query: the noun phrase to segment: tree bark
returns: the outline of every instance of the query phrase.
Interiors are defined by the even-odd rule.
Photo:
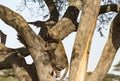
[[[87,0],[87,2],[83,8],[83,9],[80,21],[79,23],[79,27],[78,28],[76,37],[75,42],[73,49],[72,55],[71,62],[70,70],[69,81],[85,81],[86,72],[87,70],[88,58],[90,47],[90,45],[91,41],[95,26],[96,26],[96,22],[99,11],[100,5],[100,0]],[[86,23],[87,21],[87,25]]]
[[[23,53],[16,50],[13,50],[12,48],[12,50],[4,46],[4,44],[0,44],[0,70],[5,69],[14,69],[14,71],[19,80],[20,81],[38,81],[38,79],[36,71],[34,64],[30,65],[27,65],[25,61],[24,56],[23,55],[25,54],[21,54]]]
[[[44,42],[41,38],[41,37],[36,35],[30,28],[27,23],[21,16],[16,13],[15,13],[11,10],[6,7],[5,7],[1,5],[0,6],[0,18],[7,24],[13,27],[18,32],[19,36],[19,37],[21,41],[26,47],[32,56],[34,60],[35,65],[37,70],[38,78],[39,76],[39,81],[55,81],[55,77],[54,79],[51,74],[52,74],[53,69],[51,65],[50,60],[48,56],[45,51]]]
[[[120,29],[120,25],[119,27],[120,19],[120,14],[118,13],[111,24],[110,28],[110,32],[109,37],[102,53],[101,57],[97,66],[94,71],[87,80],[88,81],[102,81],[107,73],[109,71],[110,67],[111,66],[117,51],[119,49],[120,45],[120,40],[119,42],[120,38],[120,31],[119,33]]]
[[[20,54],[16,52],[16,54],[14,53],[12,54],[13,56],[12,57],[11,60],[12,61],[11,64],[12,64],[13,69],[16,76],[16,75],[19,81],[33,81],[31,77],[28,73],[24,67],[26,66],[25,64],[26,64],[24,58],[22,56],[20,56],[21,54]],[[21,64],[20,62],[22,62]],[[23,60],[21,61],[21,60]],[[13,54],[14,54],[14,55]]]
[[[82,1],[77,0],[73,1],[75,0],[71,0],[70,3],[70,5],[67,10],[64,16],[61,20],[54,24],[50,23],[52,21],[56,22],[58,17],[59,16],[55,14],[58,14],[56,10],[56,8],[54,8],[54,5],[52,1],[48,2],[50,1],[47,2],[45,1],[49,9],[50,13],[50,18],[49,20],[45,22],[45,24],[42,22],[40,22],[39,23],[41,23],[39,26],[43,26],[41,28],[40,34],[44,41],[45,40],[47,42],[49,42],[47,41],[52,39],[48,38],[47,33],[49,33],[50,29],[51,31],[51,33],[56,34],[58,34],[58,32],[59,30],[59,36],[60,35],[64,37],[65,37],[65,35],[69,33],[69,30],[73,29],[72,30],[71,32],[75,30],[76,29],[77,19],[79,12],[79,10],[83,5]],[[63,69],[64,69],[64,66],[67,70],[68,68],[68,61],[66,56],[65,51],[62,44],[61,40],[60,40],[58,42],[57,40],[57,44],[56,42],[57,46],[55,52],[56,59],[55,59],[57,63],[56,64],[56,68]],[[38,26],[38,23],[38,22],[36,22],[34,22],[29,24],[33,24]],[[51,30],[53,29],[55,29],[53,28],[57,29],[58,31],[55,30]],[[60,37],[56,37],[56,39],[60,39],[59,38]],[[63,23],[66,22],[66,24],[60,24]],[[51,38],[54,37],[52,34]],[[43,23],[44,25],[41,25]],[[54,10],[54,15],[53,13]],[[55,43],[54,41],[53,43]],[[72,28],[73,27],[75,28]],[[61,39],[61,36],[60,38]]]
[[[71,66],[70,77],[70,81],[82,81],[84,80],[87,67],[87,61],[89,52],[90,44],[94,28],[97,15],[99,8],[99,1],[94,1],[94,4],[92,1],[88,0],[87,2],[87,4],[85,0],[71,0],[68,8],[62,19],[61,19],[58,21],[58,18],[59,14],[52,0],[46,1],[48,0],[45,0],[50,11],[50,13],[51,15],[49,20],[45,22],[40,22],[40,24],[39,25],[47,28],[50,27],[49,34],[53,39],[58,39],[58,47],[57,51],[55,51],[59,58],[56,60],[60,59],[64,58],[62,54],[61,55],[58,53],[62,53],[59,51],[65,52],[61,42],[61,39],[63,39],[72,32],[77,30],[77,25],[78,27],[77,20],[78,15],[80,8],[81,10],[84,4],[85,2],[86,4],[84,8],[83,11],[81,20],[79,24],[78,32],[76,38],[75,44],[72,57]],[[3,21],[17,30],[19,39],[26,47],[27,48],[22,48],[18,49],[18,52],[22,53],[23,57],[24,56],[31,54],[34,60],[38,75],[39,79],[39,81],[54,81],[56,79],[52,77],[53,69],[50,58],[48,54],[48,52],[46,52],[46,48],[45,45],[47,40],[48,42],[48,39],[44,40],[44,36],[47,36],[47,33],[46,33],[42,30],[41,36],[40,37],[35,34],[30,28],[26,22],[21,16],[5,7],[1,5],[0,6],[0,17]],[[16,70],[14,70],[17,74],[18,72],[17,76],[19,77],[20,81],[32,81],[31,77],[28,73],[30,72],[26,72],[25,68],[20,67],[19,68],[19,64],[15,63],[17,62],[17,60],[14,62],[10,62],[14,64],[12,67]],[[104,53],[109,53],[107,52],[111,49],[110,53],[116,52],[119,46],[119,41],[117,41],[117,45],[115,40],[120,40],[115,38],[116,34],[115,32],[114,31],[113,35],[112,39],[115,39],[114,41],[110,39],[106,45],[105,50],[108,50]],[[96,73],[98,72],[97,68],[101,67],[104,64],[99,63],[98,66],[92,75],[89,77],[88,81],[96,75],[97,77],[96,79],[95,81],[100,80],[103,78],[108,70],[106,71],[104,71],[104,73],[103,70],[97,74]],[[110,5],[104,6],[102,6],[99,13],[100,14],[107,12],[112,11],[118,12],[119,10],[118,6],[114,4],[107,8]],[[114,56],[114,54],[109,55],[105,54],[101,57],[100,63],[101,62],[103,61],[104,59],[106,64],[108,62],[109,61],[102,57],[110,57],[109,62],[110,63],[105,65],[105,69],[109,69],[109,68]],[[0,60],[0,65],[4,64],[2,68],[1,66],[0,69],[5,68],[11,68],[10,64],[7,65],[8,61],[3,62],[2,63],[0,58]],[[86,25],[84,22],[88,21],[86,20],[89,20],[88,24]],[[59,67],[63,68],[64,61],[61,67],[61,64]],[[82,50],[80,54],[78,51],[79,49]],[[80,64],[77,64],[78,59],[79,61],[80,59]],[[107,49],[107,45],[108,47],[110,43],[110,48]],[[16,51],[16,49],[12,49],[12,51]],[[81,42],[79,45],[78,41],[82,41]],[[61,61],[65,60],[65,64],[66,63],[66,59],[64,59]],[[20,65],[23,66],[24,66],[25,62],[23,65],[21,63]],[[115,28],[115,30],[114,29],[112,30],[116,31],[118,32]],[[111,42],[111,40],[113,42],[113,46]],[[10,56],[8,55],[7,55],[3,57],[5,58],[6,56]],[[22,76],[24,75],[28,76],[26,77]],[[93,24],[91,26],[91,23],[95,23]],[[89,26],[90,28],[88,29],[87,27]],[[80,66],[80,68],[75,66]],[[22,71],[24,72],[25,70],[25,73],[22,73]],[[10,51],[11,51],[11,49],[7,50]],[[75,69],[78,68],[78,71]],[[103,76],[100,77],[98,77],[101,75]],[[38,81],[38,80],[33,79],[36,81]],[[77,76],[82,75],[79,77]],[[20,62],[22,61],[20,60],[19,60]],[[20,73],[21,70],[21,74],[18,73]],[[81,72],[81,73],[78,72],[82,71]],[[95,6],[94,8],[92,7]],[[46,35],[43,34],[45,33]],[[103,75],[102,74],[102,71],[103,73]],[[73,69],[74,67],[74,71]]]
[[[111,11],[116,12],[120,11],[119,10],[119,6],[116,4],[110,4],[106,5],[102,5],[100,8],[100,10],[99,14],[103,14]]]
[[[63,17],[64,18],[61,18],[53,28],[48,31],[49,35],[54,39],[59,40],[60,39],[61,40],[65,38],[67,36],[72,32],[76,30],[77,26],[77,19],[79,12],[80,8],[81,10],[83,6],[84,5],[82,0],[70,0],[69,6],[66,11]]]
[[[78,15],[77,10],[74,9],[68,10],[70,9],[67,9],[65,15],[65,17],[64,15],[62,19],[60,19],[60,21],[50,30],[54,30],[56,32],[61,32],[59,33],[60,37],[59,35],[60,39],[63,39],[67,36],[72,32],[76,31],[78,27],[77,28],[78,24],[78,23],[74,21],[76,21],[74,17],[74,13],[77,17]],[[119,6],[116,4],[110,4],[108,5],[102,5],[100,8],[99,16],[101,14],[103,14],[111,11],[115,12],[119,12]],[[34,22],[27,22],[30,24],[34,24],[36,26],[40,27],[44,27],[45,26],[45,22],[41,21],[37,22],[38,21]],[[71,23],[66,24],[64,25],[59,23],[63,23],[62,22],[60,22],[64,20],[64,17],[69,18],[73,21],[75,22],[75,24]],[[82,8],[85,3],[85,1],[81,2],[83,3],[79,3],[82,5],[77,5],[78,7],[76,8],[80,8],[78,10],[81,9],[82,9]],[[69,4],[72,6],[76,5],[74,3],[74,2]],[[67,22],[69,19],[67,21],[67,18],[64,22]],[[67,15],[68,13],[69,17],[67,17],[66,13]],[[59,27],[56,25],[61,25]],[[72,13],[71,15],[69,14]]]
[[[52,41],[52,40],[48,35],[48,30],[52,28],[57,22],[59,17],[59,14],[55,5],[53,1],[54,0],[45,0],[46,3],[50,12],[50,18],[46,21],[45,22],[39,21],[33,22],[29,22],[29,24],[32,24],[36,26],[41,27],[40,33],[39,34],[45,42],[47,46],[45,47],[49,48],[48,52],[51,58],[52,63],[54,70],[56,74],[55,76],[57,77],[61,76],[60,75],[61,70],[66,69],[66,70],[61,79],[64,79],[66,74],[68,71],[68,61],[63,45],[61,41],[60,41],[57,43]],[[53,47],[50,45],[54,45]],[[50,42],[51,41],[53,42]]]

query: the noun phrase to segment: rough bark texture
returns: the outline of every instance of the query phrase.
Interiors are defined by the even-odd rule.
[[[85,76],[87,69],[88,56],[90,48],[90,45],[94,29],[96,25],[96,22],[99,10],[100,4],[100,0],[87,0],[87,2],[84,7],[82,13],[81,18],[79,23],[79,27],[78,28],[76,37],[75,42],[73,49],[71,61],[70,73],[69,77],[69,81],[83,81],[85,80]],[[86,23],[87,21],[87,25]]]
[[[48,31],[49,35],[54,39],[58,40],[61,39],[61,40],[65,38],[67,36],[72,32],[76,30],[77,25],[76,22],[77,24],[77,19],[79,12],[79,11],[83,6],[84,5],[82,0],[70,0],[69,6],[70,5],[67,9],[65,14],[64,14],[63,18],[61,18],[57,24],[51,29]]]
[[[116,4],[110,4],[106,5],[102,5],[100,8],[100,10],[99,14],[103,14],[111,11],[116,12],[120,11],[119,10],[119,6]]]
[[[32,81],[32,79],[31,77],[23,66],[25,66],[26,63],[25,63],[24,57],[21,56],[21,54],[16,52],[16,53],[14,53],[14,55],[12,57],[11,60],[12,62],[11,63],[12,63],[12,66],[15,73],[15,74],[18,78],[19,81]],[[21,61],[22,63],[20,63]],[[22,61],[21,60],[22,60]]]
[[[70,81],[85,81],[86,70],[87,68],[87,63],[88,59],[91,40],[95,25],[98,13],[101,14],[111,11],[118,12],[119,10],[119,6],[115,4],[105,5],[101,6],[100,11],[101,12],[99,12],[99,8],[100,0],[70,0],[69,6],[66,11],[63,17],[59,20],[58,21],[59,16],[59,12],[58,12],[53,0],[44,0],[47,5],[50,12],[50,18],[46,21],[27,22],[30,24],[33,24],[39,27],[41,27],[41,30],[39,34],[40,36],[37,35],[32,31],[27,23],[20,15],[1,5],[0,6],[0,18],[7,24],[11,26],[15,29],[17,30],[19,39],[25,46],[17,49],[6,48],[4,45],[5,41],[2,37],[2,44],[0,44],[0,69],[6,69],[13,68],[16,75],[20,81],[55,81],[55,78],[60,75],[59,74],[62,69],[66,68],[66,71],[62,78],[63,79],[67,72],[68,68],[68,62],[65,51],[63,45],[61,41],[63,39],[67,36],[72,32],[77,30],[77,34],[76,39],[73,50],[69,80]],[[111,33],[108,40],[103,52],[103,53],[97,67],[90,77],[87,78],[87,81],[102,81],[102,80],[108,71],[110,67],[116,52],[119,46],[119,19],[119,13],[114,20],[114,21],[111,26]],[[34,60],[34,64],[30,65],[27,65],[23,57],[27,56],[27,55],[31,54]],[[79,25],[79,29],[78,26],[77,19],[79,12],[82,8],[83,10],[81,18]],[[101,70],[101,66],[102,68],[105,64],[104,69]],[[54,78],[54,76],[54,72],[56,72],[56,74]]]
[[[1,18],[8,24],[14,27],[19,33],[19,39],[24,45],[25,43],[25,45],[30,53],[32,54],[33,58],[34,59],[38,74],[39,78],[39,80],[43,77],[40,77],[40,72],[38,71],[40,71],[39,67],[44,67],[41,65],[39,65],[43,63],[38,63],[39,62],[38,59],[36,61],[36,57],[37,58],[39,58],[39,54],[41,53],[40,51],[38,55],[38,50],[41,51],[41,49],[43,53],[44,49],[44,45],[42,44],[46,44],[45,43],[41,41],[40,43],[38,39],[42,40],[42,39],[38,37],[36,38],[35,34],[33,34],[35,33],[30,31],[32,30],[28,28],[30,27],[26,24],[24,23],[22,23],[22,26],[18,26],[19,23],[20,25],[20,22],[25,22],[26,21],[19,19],[21,18],[15,19],[16,15],[16,13],[10,12],[10,13],[7,17],[9,18],[10,15],[12,17],[13,14],[15,16],[11,19],[11,17],[9,21],[12,21],[10,20],[14,21],[15,22],[10,22],[10,23],[7,21],[6,20],[7,18],[2,17],[2,13],[1,16]],[[41,58],[43,57],[46,57],[46,59],[41,59],[43,60],[45,60],[43,62],[47,59],[49,60],[49,58],[45,56],[44,56],[45,54],[42,56],[41,54]],[[26,39],[30,38],[31,36],[31,40],[37,40],[35,41],[32,42],[33,41],[26,40]],[[44,74],[48,74],[46,73],[42,73],[42,76],[44,76]],[[77,18],[77,16],[74,18],[72,14],[71,18],[72,16],[74,19]],[[24,39],[25,32],[27,34]],[[36,47],[40,46],[42,47],[40,48],[36,48]],[[45,72],[44,70],[46,69],[44,68],[40,70],[43,70]],[[51,74],[50,72],[52,71],[50,70],[51,71],[46,71]],[[5,9],[9,10],[10,9],[4,8]],[[21,21],[19,22],[16,21],[16,20]],[[30,46],[28,45],[31,43],[32,43]],[[65,50],[63,48],[62,46],[62,50]],[[38,45],[38,46],[34,46],[34,45]],[[48,79],[52,81],[50,78]],[[2,8],[4,7],[2,6],[1,6]],[[52,19],[54,18],[52,17],[51,17]],[[32,33],[30,34],[29,35],[30,32]],[[63,63],[62,67],[64,65]],[[46,76],[44,79],[46,78],[47,80]],[[77,13],[78,15],[78,10]],[[13,24],[16,23],[18,24]],[[19,27],[21,28],[16,28]],[[23,30],[25,31],[20,31]],[[42,64],[44,65],[45,63]],[[68,24],[67,26],[69,26]],[[34,50],[34,54],[33,52]],[[63,59],[62,57],[61,59]],[[35,43],[36,42],[38,43]],[[61,49],[60,50],[61,52]]]
[[[38,78],[39,76],[39,81],[52,81],[56,80],[52,77],[51,73],[52,74],[53,69],[51,65],[50,60],[48,56],[45,51],[44,42],[40,37],[41,36],[37,36],[30,28],[27,23],[21,16],[16,13],[15,13],[6,7],[5,7],[1,5],[0,6],[0,18],[7,24],[13,27],[18,32],[19,36],[19,37],[21,41],[26,47],[32,56],[34,60],[35,65],[37,70]]]
[[[35,22],[30,22],[28,23],[33,24],[37,26],[42,26],[41,29],[40,33],[39,33],[40,35],[46,43],[54,43],[54,45],[56,40],[54,42],[54,40],[52,41],[51,39],[54,39],[55,36],[55,39],[57,39],[56,45],[57,45],[56,49],[55,50],[55,59],[54,57],[52,64],[53,62],[53,64],[56,69],[56,70],[60,71],[65,68],[66,68],[65,74],[64,74],[62,78],[66,75],[68,68],[68,61],[66,56],[65,51],[62,44],[61,39],[63,39],[67,35],[73,31],[76,30],[77,24],[77,19],[79,11],[79,10],[81,7],[83,3],[82,2],[82,1],[77,0],[73,1],[73,0],[70,1],[70,5],[67,10],[65,14],[61,20],[57,23],[56,23],[58,20],[58,16],[59,18],[58,12],[55,7],[52,1],[53,0],[49,0],[51,1],[49,2],[50,1],[46,2],[46,0],[45,1],[49,9],[50,13],[51,13],[50,18],[48,21],[44,22],[39,21]],[[53,35],[58,35],[58,32],[60,36],[63,36],[62,38],[60,37],[60,38],[57,36],[56,36]],[[47,34],[50,34],[51,32],[52,34],[48,36]],[[58,30],[59,31],[54,30],[54,28]],[[65,22],[66,22],[65,24],[61,24]],[[53,51],[52,53],[54,53]]]
[[[29,22],[29,24],[34,24],[36,26],[41,27],[40,33],[39,34],[45,42],[46,43],[47,51],[48,52],[50,56],[49,55],[51,62],[52,60],[52,65],[56,74],[55,76],[58,77],[60,77],[60,74],[61,70],[66,69],[66,70],[61,79],[65,79],[64,78],[68,71],[68,61],[63,45],[61,41],[57,42],[57,43],[52,40],[51,37],[48,36],[48,30],[52,28],[57,22],[59,17],[59,14],[56,8],[54,2],[53,4],[53,0],[45,0],[46,3],[50,12],[50,18],[45,22],[38,21],[34,22]]]
[[[117,15],[111,24],[110,28],[111,26],[109,37],[102,53],[101,57],[97,66],[95,70],[94,71],[87,80],[88,81],[102,81],[109,70],[112,63],[116,54],[116,52],[120,46],[120,40],[119,42],[120,38],[120,33],[119,35],[120,31],[119,33],[120,29],[120,24],[119,26],[120,22],[120,14],[117,14]]]
[[[0,59],[1,57],[0,64],[0,69],[12,69],[13,68],[16,75],[20,81],[31,81],[33,80],[32,79],[36,79],[32,77],[34,77],[35,76],[37,75],[35,75],[30,74],[30,75],[28,74],[28,70],[26,70],[27,68],[26,67],[27,65],[23,57],[19,52],[15,51],[13,51],[5,47],[4,44],[1,44],[0,47]],[[32,75],[33,76],[29,76],[31,75]],[[32,81],[36,81],[34,80]],[[37,79],[37,76],[36,78]]]
[[[108,33],[110,33],[107,41],[103,51],[100,59],[97,66],[94,71],[87,79],[87,81],[102,81],[109,70],[116,54],[116,52],[118,49],[120,45],[119,42],[120,38],[119,40],[119,22],[120,24],[119,19],[120,21],[119,16],[120,18],[119,13],[115,18],[111,24],[110,28],[110,32]],[[109,5],[105,5],[101,6],[99,14],[101,14],[112,11],[115,12],[119,12],[119,6],[115,4],[111,4]]]

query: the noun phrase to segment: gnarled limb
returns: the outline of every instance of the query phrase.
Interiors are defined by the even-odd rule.
[[[46,43],[46,52],[51,56],[49,56],[52,62],[53,67],[55,72],[56,72],[56,76],[57,78],[60,74],[61,70],[65,69],[64,68],[66,69],[65,73],[62,78],[63,80],[64,78],[65,77],[68,70],[68,62],[67,58],[62,42],[60,41],[56,43],[52,38],[48,36],[48,30],[52,28],[57,22],[59,17],[59,14],[53,1],[54,0],[45,0],[46,3],[50,12],[50,18],[46,21],[45,22],[43,21],[29,22],[29,24],[33,24],[33,25],[41,27],[40,33],[39,34],[43,39]]]
[[[44,52],[45,48],[44,46],[44,42],[41,37],[36,35],[32,30],[24,19],[18,14],[9,9],[8,8],[1,5],[0,6],[0,18],[7,24],[13,27],[18,33],[21,38],[20,40],[22,40],[24,44],[32,56],[35,64],[36,70],[37,68],[37,72],[39,79],[39,81],[53,81],[55,80],[52,76],[51,74],[53,70],[52,66],[51,65],[50,60],[46,52]]]
[[[77,29],[76,27],[78,26],[78,23],[77,22],[75,22],[76,20],[75,20],[76,18],[73,19],[71,18],[72,21],[74,21],[74,23],[75,25],[72,25],[70,23],[65,25],[65,27],[63,26],[64,28],[61,27],[62,25],[60,27],[62,28],[59,28],[59,32],[60,32],[59,35],[60,35],[60,39],[64,39],[65,37],[68,36],[71,32],[76,31]],[[119,12],[119,10],[120,9],[119,6],[117,4],[108,4],[108,5],[103,5],[100,8],[99,16],[100,14],[103,14],[108,12],[113,11],[113,12]],[[41,26],[41,27],[44,27],[45,24],[45,22],[42,21],[31,22],[30,24],[34,24],[35,26]],[[62,23],[61,21],[63,18],[66,17],[67,15],[69,15],[70,17],[74,17],[74,16],[70,16],[70,13],[68,12],[69,9],[67,9],[66,14],[64,16],[60,21],[58,21],[59,24]],[[54,26],[55,28],[53,28],[56,33],[58,31],[57,28],[58,26]],[[71,10],[71,13],[73,13],[73,14],[77,12],[77,9],[76,12],[74,10]],[[72,5],[75,6],[73,5],[74,3],[70,4],[72,6]],[[67,27],[66,25],[68,25]],[[65,35],[64,33],[66,33]],[[60,35],[61,33],[62,35]],[[62,38],[61,36],[63,36]],[[66,29],[63,29],[66,28]],[[65,30],[65,31],[62,31]],[[66,14],[68,14],[66,15]],[[68,28],[68,27],[70,27]],[[69,8],[69,7],[68,7]],[[51,14],[52,15],[52,14]],[[66,15],[66,16],[65,16]],[[69,18],[69,17],[68,17]],[[60,23],[59,22],[60,22]],[[56,29],[55,29],[56,28]]]
[[[76,25],[77,19],[79,12],[80,9],[82,8],[83,4],[82,0],[70,0],[69,6],[70,5],[67,9],[65,14],[64,14],[63,18],[61,18],[58,22],[53,28],[48,31],[49,35],[54,39],[58,40],[61,39],[61,40],[65,38],[67,36],[72,32],[75,30],[76,30]],[[59,33],[59,37],[58,35]],[[65,24],[62,24],[63,23]]]
[[[74,20],[74,22],[74,23],[66,23],[63,27],[61,23],[67,22],[69,19],[67,20],[68,19],[64,19],[64,17],[68,18],[70,17],[66,17],[69,16],[74,17],[76,15],[77,18],[77,16],[77,10],[72,10],[69,12],[67,11],[69,11],[67,8],[66,13],[63,18],[61,19],[60,20],[51,30],[55,31],[53,32],[58,32],[59,34],[60,39],[63,39],[67,36],[72,32],[77,30],[77,26],[78,26],[77,22],[75,22],[76,21],[75,19],[77,19],[75,18],[73,19],[74,18],[70,18],[73,22]],[[108,5],[102,5],[100,8],[99,15],[105,13],[112,11],[115,12],[119,12],[120,9],[118,5],[116,4],[110,4]],[[83,7],[81,6],[84,5],[84,3],[82,4],[81,2],[82,5],[78,5],[82,7],[79,7],[79,9]],[[58,27],[59,23],[60,24],[59,28],[60,27],[59,29]],[[73,14],[74,14],[74,16],[70,16]],[[68,12],[68,15],[65,15],[67,14]],[[52,33],[52,32],[53,31],[49,32]],[[72,4],[74,4],[73,2]]]

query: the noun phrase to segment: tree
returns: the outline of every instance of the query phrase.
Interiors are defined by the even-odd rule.
[[[65,68],[66,68],[66,73],[68,69],[68,62],[64,49],[63,45],[61,41],[63,39],[73,32],[76,31],[77,33],[71,59],[70,68],[69,81],[102,81],[107,73],[111,65],[117,50],[118,50],[119,44],[119,13],[118,14],[113,21],[111,25],[111,28],[109,37],[107,42],[104,48],[102,55],[96,68],[93,73],[89,76],[87,74],[87,67],[89,55],[91,41],[96,24],[97,18],[99,14],[103,14],[111,11],[118,12],[119,12],[119,6],[115,4],[104,5],[100,7],[100,0],[70,0],[69,5],[63,17],[59,20],[59,11],[58,11],[56,6],[54,0],[44,0],[49,10],[50,16],[49,20],[43,21],[27,22],[22,16],[15,12],[4,6],[0,5],[0,18],[7,24],[14,28],[18,33],[18,38],[20,42],[24,44],[25,47],[22,47],[17,49],[7,48],[4,43],[1,43],[0,48],[0,69],[6,69],[13,68],[16,75],[20,81],[55,81],[55,77],[59,77],[59,73]],[[35,62],[31,65],[27,65],[24,58],[26,56],[30,54]],[[28,24],[32,24],[41,28],[39,35],[35,34]],[[79,22],[77,22],[78,15],[80,10],[82,10],[82,14]],[[34,2],[40,1],[44,1],[42,0],[31,0]],[[26,4],[27,1],[28,0],[24,0]]]

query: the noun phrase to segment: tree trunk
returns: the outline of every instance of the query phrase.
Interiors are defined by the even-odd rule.
[[[102,6],[100,10],[100,13],[99,11],[100,0],[97,1],[93,0],[70,0],[70,4],[63,17],[58,21],[59,14],[57,10],[53,1],[54,0],[48,0],[50,1],[45,0],[50,12],[50,19],[45,22],[39,21],[41,22],[32,23],[40,26],[44,26],[41,29],[40,36],[37,36],[30,28],[27,23],[21,16],[16,13],[5,7],[0,5],[0,17],[3,21],[17,30],[19,39],[26,47],[26,48],[21,49],[17,49],[18,53],[20,50],[23,54],[20,55],[24,56],[29,55],[29,52],[31,54],[34,60],[35,66],[36,67],[27,66],[23,58],[13,59],[13,61],[12,62],[7,59],[10,58],[14,58],[18,56],[5,55],[3,59],[1,54],[0,65],[2,65],[2,67],[0,67],[0,69],[7,68],[13,68],[20,81],[38,81],[37,76],[33,76],[35,71],[38,75],[39,81],[55,81],[55,79],[53,76],[54,68],[55,67],[61,70],[62,69],[66,67],[68,68],[67,65],[67,59],[65,55],[65,51],[61,42],[62,38],[63,39],[72,32],[77,30],[78,22],[77,24],[77,19],[80,9],[84,6],[79,24],[79,28],[78,29],[76,38],[72,54],[71,65],[70,72],[69,81],[85,81],[86,72],[87,68],[89,53],[91,40],[97,18],[98,12],[99,14],[107,12],[112,11],[118,12],[119,10],[118,6],[114,4],[109,7],[108,6],[110,5]],[[116,52],[119,46],[119,25],[119,14],[118,14],[115,19],[111,26],[111,30],[112,34],[110,34],[109,38],[105,47],[102,55],[98,65],[95,70],[89,78],[87,78],[87,81],[102,81],[102,80],[108,71],[110,67]],[[57,63],[53,68],[53,64],[51,62],[50,55],[51,54],[46,51],[46,44],[50,40],[48,39],[46,39],[46,36],[49,36],[50,34],[50,39],[51,41],[53,39],[57,40],[57,43],[55,42],[51,42],[57,44],[57,46],[56,50],[52,51],[52,55],[55,51],[56,58],[56,59],[53,61]],[[8,52],[17,51],[14,49],[9,49]],[[104,69],[100,69],[102,68],[105,64]],[[0,54],[5,52],[2,52],[0,50]],[[46,29],[49,27],[51,29]],[[1,49],[3,49],[1,47],[0,45],[0,49]]]
[[[73,49],[71,61],[70,73],[69,77],[69,81],[85,81],[85,77],[87,69],[88,59],[89,52],[90,48],[90,45],[91,41],[95,26],[96,26],[96,22],[99,11],[100,5],[100,0],[87,0],[87,2],[84,7],[82,13],[81,18],[79,23],[79,27],[78,28],[76,37],[75,42]],[[87,21],[87,25],[86,23]]]

